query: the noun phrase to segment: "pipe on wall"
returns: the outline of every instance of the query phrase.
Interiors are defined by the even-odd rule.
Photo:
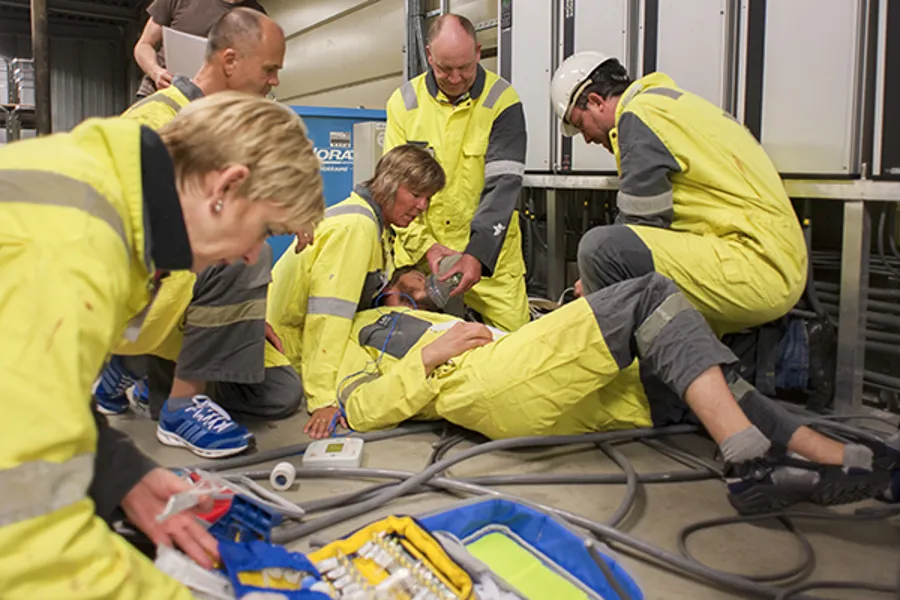
[[[50,135],[52,126],[51,117],[51,79],[47,0],[31,0],[31,28],[32,50],[35,78],[35,124],[38,135]]]

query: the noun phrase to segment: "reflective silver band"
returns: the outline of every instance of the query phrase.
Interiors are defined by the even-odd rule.
[[[671,190],[652,196],[637,196],[620,191],[617,193],[617,205],[620,211],[628,215],[641,216],[649,216],[658,214],[673,210],[674,204],[674,199],[672,190]]]
[[[86,497],[93,477],[94,454],[79,454],[62,463],[57,463],[38,460],[25,463],[8,469],[0,470],[0,527],[20,522],[54,512]]]
[[[487,95],[483,104],[484,108],[492,109],[500,97],[511,85],[510,83],[503,79],[498,79],[492,87]]]
[[[369,217],[376,225],[380,225],[376,216],[372,211],[372,210],[364,206],[351,204],[342,204],[328,208],[325,213],[326,218],[343,215],[352,214],[357,214]]]
[[[111,227],[121,240],[127,252],[131,253],[122,217],[113,205],[99,192],[87,183],[61,174],[43,170],[0,170],[0,202],[19,203],[74,208],[101,220]]]
[[[352,319],[356,313],[357,303],[333,297],[309,297],[307,305],[307,315],[315,314],[341,317]]]
[[[728,385],[736,401],[739,402],[749,393],[754,390],[753,386],[744,379],[739,377],[736,381],[728,383]]]
[[[417,95],[411,82],[408,82],[401,86],[400,91],[405,107],[408,111],[416,109],[418,105]]]
[[[637,329],[635,336],[639,357],[645,356],[653,342],[665,326],[679,313],[693,308],[689,301],[680,291],[665,299]]]
[[[500,160],[485,164],[484,171],[484,175],[485,179],[496,176],[505,175],[513,175],[523,177],[525,170],[525,164],[517,161],[504,160]]]

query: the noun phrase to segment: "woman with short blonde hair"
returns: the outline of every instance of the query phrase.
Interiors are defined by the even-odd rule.
[[[193,597],[185,587],[165,575],[96,516],[88,491],[93,479],[114,474],[94,473],[95,455],[114,454],[119,464],[146,460],[123,435],[110,429],[103,418],[92,414],[90,386],[119,337],[136,334],[156,287],[169,270],[200,270],[216,263],[254,260],[271,232],[309,233],[325,212],[319,167],[301,119],[281,105],[247,95],[223,92],[194,102],[158,133],[127,118],[90,119],[69,132],[11,144],[0,150],[0,379],[5,387],[0,400],[0,487],[0,587],[4,598],[163,598],[185,600]],[[137,481],[115,480],[127,491],[120,507],[156,542],[163,526],[154,520],[172,495],[190,487],[167,469],[154,468]],[[217,555],[215,540],[188,514],[182,514],[177,544],[187,551]]]

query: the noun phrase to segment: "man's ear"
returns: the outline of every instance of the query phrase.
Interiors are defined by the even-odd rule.
[[[605,104],[606,100],[596,92],[589,92],[587,99],[588,104],[594,104],[601,107]]]
[[[227,48],[222,53],[222,57],[223,69],[226,76],[230,77],[233,73],[236,67],[237,57],[236,51],[232,48]]]

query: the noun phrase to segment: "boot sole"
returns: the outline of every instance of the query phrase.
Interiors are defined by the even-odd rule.
[[[813,487],[785,484],[781,485],[765,484],[757,484],[737,494],[729,493],[728,500],[739,514],[750,515],[781,511],[797,503],[806,502],[821,506],[832,506],[852,503],[875,497],[885,491],[890,484],[890,474],[882,470],[869,473],[856,475],[848,475],[835,480],[821,481]]]

